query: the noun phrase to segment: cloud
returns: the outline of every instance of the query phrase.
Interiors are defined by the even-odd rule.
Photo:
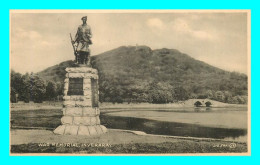
[[[173,21],[171,26],[173,30],[177,31],[176,32],[184,34],[189,35],[192,37],[203,40],[211,40],[216,39],[216,36],[215,36],[208,32],[204,30],[197,30],[193,29],[187,21],[183,19],[177,19]]]
[[[164,23],[161,19],[157,18],[151,18],[146,21],[147,26],[154,30],[158,30],[158,29],[162,31],[170,30],[174,30],[175,32],[180,34],[189,36],[195,39],[204,40],[213,40],[217,37],[207,31],[202,29],[196,30],[192,28],[190,20],[191,21],[195,21],[200,18],[199,17],[195,15],[188,21],[182,18],[178,18],[173,21]]]
[[[149,19],[148,19],[146,23],[147,25],[148,26],[152,28],[163,29],[164,29],[165,26],[163,22],[158,18],[151,18]]]
[[[30,31],[25,31],[24,29],[20,28],[16,28],[13,32],[14,37],[13,35],[13,37],[17,39],[28,39],[33,40],[40,39],[43,37],[40,35],[41,34],[37,32],[32,30]]]
[[[12,47],[23,47],[25,48],[29,46],[30,44],[30,47],[41,47],[43,48],[47,46],[49,47],[50,46],[59,45],[60,43],[60,41],[56,38],[52,36],[44,36],[42,35],[38,32],[33,30],[29,30],[27,31],[22,28],[16,28],[12,30]]]
[[[197,38],[205,40],[212,40],[216,38],[214,37],[209,33],[205,31],[191,31],[191,33],[190,31],[191,35]]]

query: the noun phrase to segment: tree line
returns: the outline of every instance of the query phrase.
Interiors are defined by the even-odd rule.
[[[101,74],[99,81],[99,101],[101,102],[124,103],[122,102],[133,103],[137,103],[146,102],[159,104],[172,103],[189,99],[210,99],[226,103],[237,104],[247,104],[247,96],[246,89],[242,91],[239,87],[234,93],[226,88],[225,89],[226,84],[220,84],[224,86],[222,87],[220,86],[222,90],[216,90],[208,89],[202,90],[202,87],[197,87],[185,88],[185,86],[177,85],[176,86],[166,81],[153,81],[148,83],[134,79],[133,80],[125,78],[125,79],[110,76],[106,77]],[[10,94],[11,102],[23,101],[26,102],[32,101],[37,103],[41,103],[43,101],[52,101],[57,100],[58,96],[60,99],[63,94],[63,82],[56,82],[49,80],[45,80],[38,75],[31,73],[32,74],[27,73],[23,75],[12,70],[11,73],[11,87]]]
[[[43,101],[51,101],[57,99],[57,97],[63,94],[63,84],[59,82],[49,81],[45,81],[40,77],[36,74],[32,73],[27,73],[23,75],[12,70],[11,69],[10,96],[10,101],[12,102],[23,101],[27,103],[30,101],[32,101],[36,103],[40,103]]]
[[[173,86],[166,82],[153,82],[145,86],[147,87],[139,87],[134,85],[125,87],[121,85],[110,83],[106,81],[100,81],[99,85],[100,93],[99,97],[100,102],[106,102],[121,103],[125,102],[132,103],[137,103],[146,102],[158,104],[172,103],[176,102],[183,101],[190,99],[209,99],[232,104],[246,104],[248,100],[247,99],[247,95],[233,95],[230,91],[210,90],[205,90],[200,93],[193,93],[192,91],[181,86]]]

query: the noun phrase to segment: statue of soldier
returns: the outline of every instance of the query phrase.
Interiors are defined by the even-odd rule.
[[[76,52],[76,62],[79,64],[87,64],[87,66],[90,66],[90,54],[89,45],[93,44],[92,43],[91,39],[92,35],[91,29],[89,25],[87,25],[87,16],[83,16],[81,20],[82,20],[83,24],[79,26],[75,37],[74,42],[72,39],[72,44],[73,44],[77,43]]]

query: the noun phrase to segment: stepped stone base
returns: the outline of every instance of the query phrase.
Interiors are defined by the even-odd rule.
[[[66,77],[64,81],[64,98],[62,111],[64,116],[61,119],[61,125],[54,130],[54,134],[65,135],[78,135],[91,136],[100,135],[107,132],[107,128],[100,124],[100,118],[99,120],[100,111],[98,107],[98,75],[97,70],[92,68],[86,67],[76,67],[72,68],[66,68]]]
[[[64,135],[79,135],[90,136],[99,135],[107,132],[107,128],[105,126],[101,125],[88,126],[84,125],[61,125],[55,129],[54,132],[55,134]]]

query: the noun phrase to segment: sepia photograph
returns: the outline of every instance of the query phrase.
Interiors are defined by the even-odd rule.
[[[229,156],[236,155],[251,155],[251,85],[251,10],[245,10],[10,10],[10,49],[10,128],[9,135],[11,156],[40,155],[44,156],[67,155],[96,155],[101,156],[111,155],[115,156],[124,155],[156,155],[160,156],[219,155]]]

